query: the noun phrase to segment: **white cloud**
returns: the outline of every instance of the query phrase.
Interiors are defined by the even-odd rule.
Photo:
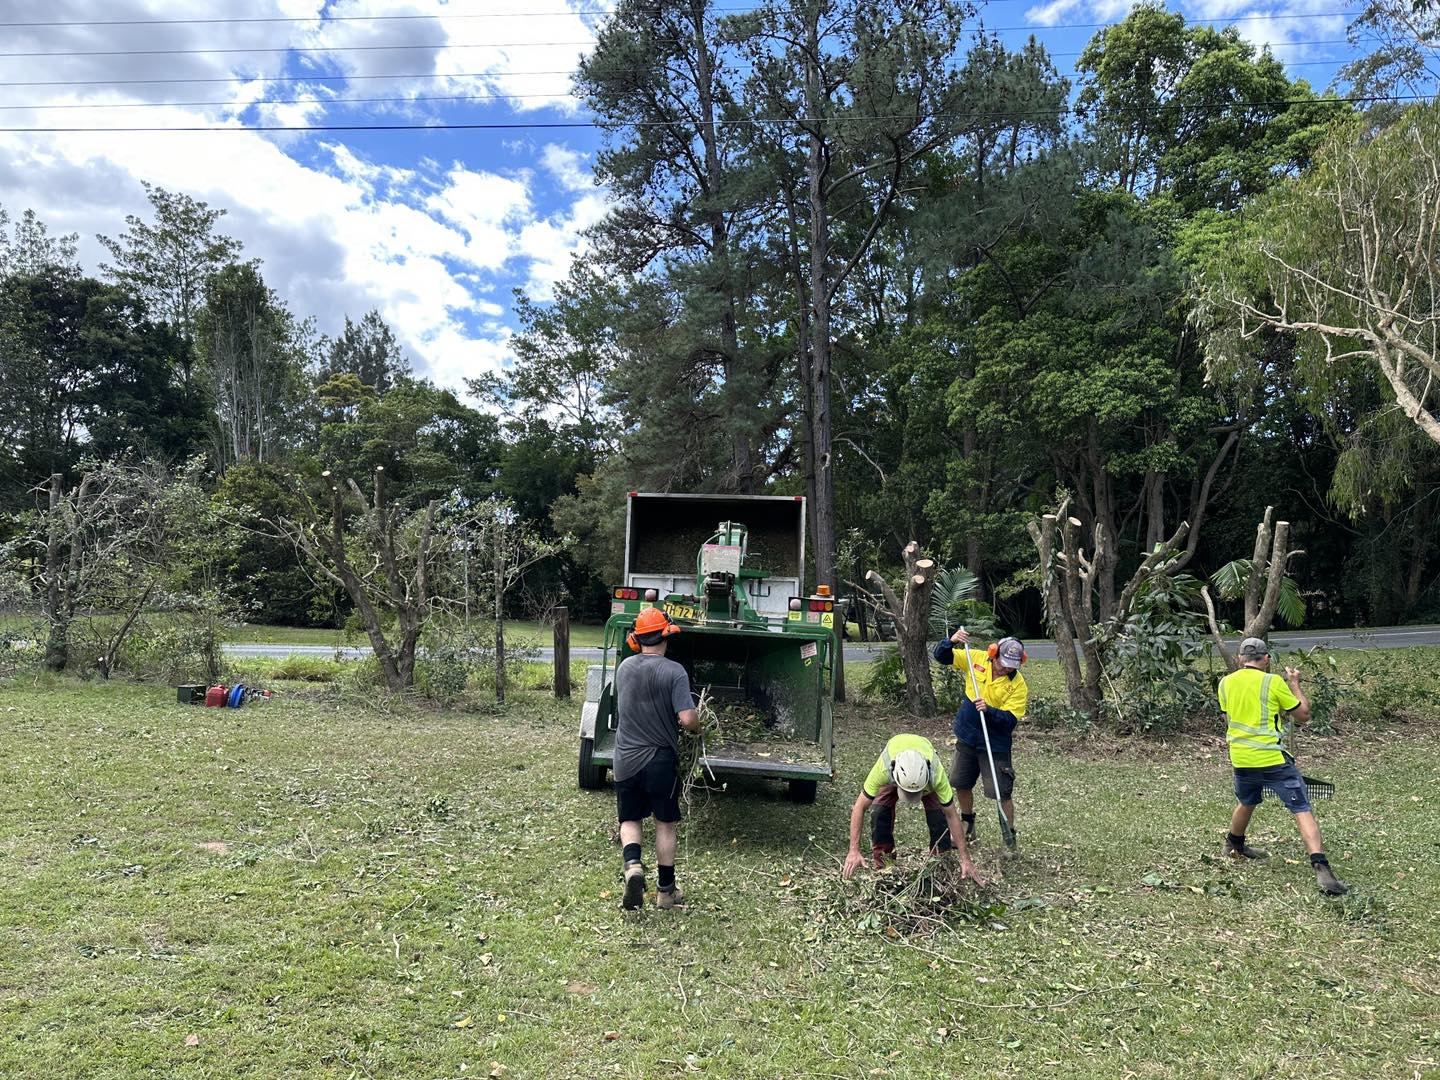
[[[1084,0],[1050,0],[1050,2],[1026,9],[1025,18],[1027,22],[1043,26],[1050,26],[1059,23],[1062,19],[1082,6]]]
[[[541,164],[565,189],[578,192],[591,190],[594,186],[593,176],[581,165],[587,158],[578,152],[560,145],[552,143],[544,146],[541,152]]]
[[[520,280],[545,295],[583,245],[579,232],[605,212],[604,196],[590,183],[584,155],[572,148],[524,141],[522,166],[503,170],[466,137],[418,134],[363,152],[345,136],[266,135],[243,130],[242,121],[300,125],[321,118],[349,121],[368,115],[332,104],[334,97],[531,92],[542,96],[483,104],[506,114],[546,106],[573,109],[568,73],[594,33],[578,15],[544,16],[487,0],[415,0],[403,8],[391,0],[338,0],[320,13],[325,0],[253,0],[244,16],[298,18],[303,22],[153,25],[153,20],[197,17],[183,0],[110,0],[103,18],[151,21],[147,26],[34,29],[6,36],[13,52],[398,45],[439,48],[369,49],[295,57],[279,51],[22,59],[7,67],[6,80],[60,82],[84,77],[100,84],[17,87],[6,104],[125,105],[121,108],[13,111],[5,118],[15,126],[222,127],[213,133],[0,134],[0,203],[15,212],[32,206],[55,232],[78,231],[83,262],[93,271],[103,259],[95,233],[118,234],[128,212],[148,218],[141,179],[230,210],[219,227],[243,241],[247,255],[261,257],[267,282],[302,316],[313,315],[325,333],[374,306],[392,324],[421,371],[453,386],[510,358],[508,311],[492,299]],[[6,12],[14,21],[77,21],[100,18],[83,0],[22,0]],[[302,73],[403,76],[363,81],[278,83],[274,78]],[[415,20],[331,22],[332,16],[422,14]],[[394,107],[426,120],[435,113],[414,101]],[[139,79],[215,79],[193,84]],[[493,18],[508,9],[521,17]]]
[[[518,239],[519,251],[532,261],[526,289],[530,295],[539,299],[550,299],[554,285],[566,276],[573,258],[584,253],[589,245],[582,232],[600,220],[609,208],[603,195],[593,193],[579,197],[568,212],[529,224],[521,232]]]

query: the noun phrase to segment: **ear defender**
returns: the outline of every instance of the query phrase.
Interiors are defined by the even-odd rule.
[[[642,650],[635,633],[632,631],[627,634],[626,641],[631,650],[638,653]]]

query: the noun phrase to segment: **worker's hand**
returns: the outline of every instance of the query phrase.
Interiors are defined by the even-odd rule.
[[[963,628],[959,628],[951,635],[950,640],[953,644],[967,644],[969,640],[968,632]]]
[[[1300,678],[1300,669],[1293,667],[1287,665],[1284,669],[1284,676],[1287,683],[1293,687],[1298,686]]]
[[[973,881],[978,885],[984,885],[988,882],[980,876],[973,863],[969,858],[964,858],[961,863],[961,875],[962,879],[968,879]]]
[[[864,864],[864,856],[857,850],[851,850],[847,855],[842,872],[843,879],[850,879],[858,868]]]
[[[978,711],[983,711],[987,708],[987,704],[983,697],[978,697],[972,700]]]

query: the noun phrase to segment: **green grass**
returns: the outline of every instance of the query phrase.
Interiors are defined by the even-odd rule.
[[[258,624],[246,624],[234,633],[233,640],[238,643],[310,645],[368,645],[368,639],[362,634],[349,634],[337,629],[288,627]],[[550,627],[534,621],[508,620],[506,624],[507,641],[523,644],[547,647],[553,645],[553,632]],[[603,636],[603,626],[571,623],[571,647],[601,645]]]
[[[365,634],[349,634],[339,629],[293,627],[259,624],[244,624],[233,633],[233,641],[237,643],[334,646],[369,645]],[[553,632],[550,626],[527,620],[511,620],[506,623],[507,639],[516,643],[547,647],[553,645]],[[603,626],[571,623],[571,647],[601,646],[603,637]],[[36,625],[35,619],[9,614],[0,614],[0,633],[15,631],[34,632]]]
[[[1290,821],[1272,804],[1261,809],[1252,835],[1275,853],[1267,864],[1237,868],[1214,860],[1230,803],[1222,747],[1213,741],[1066,743],[1032,738],[1017,749],[1022,855],[1009,863],[997,859],[994,821],[983,814],[979,860],[1006,911],[912,941],[857,928],[857,888],[838,879],[847,810],[860,776],[898,720],[863,706],[839,710],[841,781],[804,808],[765,788],[712,796],[684,826],[678,872],[693,901],[688,913],[620,913],[612,794],[575,789],[575,705],[532,694],[498,716],[361,706],[295,687],[268,706],[235,712],[174,706],[163,688],[18,679],[0,686],[5,752],[0,758],[0,1077],[414,1078],[527,1077],[1087,1076],[1418,1076],[1440,1063],[1440,926],[1436,919],[1435,789],[1440,753],[1433,737],[1312,740],[1312,760],[1340,785],[1340,798],[1319,808],[1333,858],[1357,891],[1338,903],[1317,896]],[[924,833],[919,814],[901,818],[899,842],[913,851]],[[944,721],[919,726],[940,739]]]

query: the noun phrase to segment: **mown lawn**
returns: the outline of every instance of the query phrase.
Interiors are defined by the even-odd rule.
[[[0,684],[0,1077],[671,1077],[1185,1076],[1190,1077],[1425,1076],[1440,1067],[1440,943],[1437,809],[1440,751],[1432,732],[1309,740],[1312,769],[1337,780],[1340,796],[1319,808],[1333,858],[1356,892],[1339,902],[1319,897],[1288,819],[1271,804],[1258,814],[1254,838],[1275,853],[1266,865],[1237,868],[1214,859],[1230,805],[1221,746],[1195,738],[1167,746],[1038,737],[1019,750],[1021,857],[999,860],[993,821],[982,814],[981,868],[1001,878],[984,899],[1008,909],[917,940],[861,928],[860,888],[839,882],[846,812],[860,777],[896,720],[865,706],[840,709],[841,780],[804,808],[767,789],[716,794],[696,808],[683,833],[679,875],[692,900],[688,913],[620,913],[612,795],[575,789],[575,712],[533,693],[505,715],[362,707],[314,690],[288,689],[271,706],[235,712],[174,706],[163,688],[30,680]],[[924,826],[916,814],[901,820],[900,843],[918,845]]]
[[[231,635],[235,643],[337,646],[369,645],[364,634],[348,633],[339,629],[294,627],[259,624],[242,624]],[[547,647],[553,645],[553,631],[550,626],[527,620],[513,620],[506,623],[507,639],[517,644]],[[603,626],[571,623],[571,647],[602,645]],[[0,633],[32,635],[36,632],[37,619],[11,614],[0,614]]]
[[[362,634],[347,633],[337,629],[287,627],[261,624],[246,624],[234,632],[233,640],[239,643],[342,646],[353,645],[368,646],[368,639]],[[549,625],[527,620],[510,620],[505,623],[507,640],[516,644],[548,647],[553,645],[553,630]],[[603,626],[571,623],[571,647],[602,645]]]

